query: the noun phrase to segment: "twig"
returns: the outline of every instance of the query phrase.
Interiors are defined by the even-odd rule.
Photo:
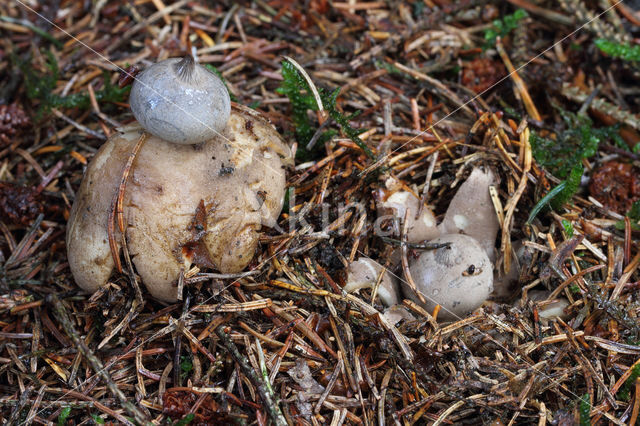
[[[109,212],[107,227],[108,238],[112,257],[114,261],[118,273],[122,273],[122,266],[120,260],[119,250],[117,245],[114,226],[117,223],[119,231],[125,233],[123,206],[123,201],[127,183],[131,168],[136,157],[147,137],[147,133],[143,132],[138,141],[132,150],[122,171],[120,183],[113,198]]]
[[[507,0],[512,4],[525,10],[533,14],[539,15],[544,18],[563,25],[574,25],[573,19],[562,14],[537,6],[537,5],[524,0]]]
[[[51,294],[47,296],[47,302],[53,306],[54,310],[54,314],[62,326],[66,333],[72,340],[75,346],[78,350],[85,358],[94,371],[105,383],[110,391],[118,400],[124,409],[140,424],[152,426],[153,424],[146,416],[143,412],[138,409],[124,393],[120,390],[116,384],[111,378],[108,372],[104,367],[102,363],[91,350],[80,336],[74,325],[68,315],[67,310],[56,294]],[[130,421],[128,424],[133,425]]]
[[[239,366],[243,373],[256,387],[264,406],[272,421],[278,426],[287,426],[287,423],[273,394],[268,391],[268,386],[263,377],[257,374],[248,362],[246,357],[240,353],[237,347],[232,341],[229,336],[225,331],[226,325],[220,325],[215,329],[216,334],[220,339],[222,344],[234,360]]]

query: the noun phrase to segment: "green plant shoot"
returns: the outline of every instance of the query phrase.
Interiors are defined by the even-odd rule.
[[[631,62],[635,62],[640,61],[640,45],[632,46],[628,44],[622,44],[600,38],[602,39],[596,39],[594,43],[601,51],[612,57]]]
[[[528,13],[522,9],[518,9],[512,14],[506,15],[501,19],[494,20],[492,23],[492,28],[486,30],[484,35],[485,43],[483,49],[487,49],[495,46],[497,37],[501,37],[502,38],[506,36],[518,26],[519,21],[528,16]]]
[[[317,130],[311,122],[308,111],[318,111],[318,105],[309,84],[292,63],[286,60],[281,63],[283,80],[276,92],[286,96],[290,102],[292,110],[292,119],[295,129],[296,138],[300,145],[297,155],[301,160],[308,160],[312,155],[305,148]],[[373,153],[359,137],[361,130],[353,128],[349,123],[353,116],[346,116],[337,110],[336,101],[339,94],[339,88],[329,93],[320,88],[319,92],[323,108],[327,111],[330,117],[340,126],[341,130],[371,158],[374,158]],[[332,129],[322,133],[316,146],[322,146],[322,143],[329,139],[336,133]]]
[[[18,66],[23,73],[25,80],[26,95],[33,100],[41,101],[36,114],[37,119],[42,118],[43,114],[48,112],[53,108],[77,108],[86,109],[90,107],[91,103],[90,96],[86,93],[79,93],[63,96],[53,93],[59,77],[59,70],[57,60],[51,51],[45,51],[47,72],[42,73],[35,70],[29,61],[18,61]],[[95,91],[95,97],[97,102],[121,102],[125,100],[130,90],[130,86],[120,88],[111,84],[109,74],[106,70],[103,74],[104,86],[101,90]]]

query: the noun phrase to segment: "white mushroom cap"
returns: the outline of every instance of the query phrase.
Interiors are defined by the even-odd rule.
[[[402,286],[406,296],[431,312],[438,305],[442,306],[437,318],[448,320],[457,319],[466,315],[476,309],[486,300],[493,290],[493,267],[485,251],[474,238],[465,235],[455,234],[448,234],[431,241],[435,244],[450,243],[449,247],[445,247],[434,250],[423,251],[418,258],[412,261],[409,268],[414,282],[426,300],[426,304],[422,304],[417,296],[406,283]]]
[[[427,206],[423,207],[420,217],[416,218],[420,203],[420,199],[410,192],[406,191],[396,191],[390,195],[387,199],[379,203],[379,210],[378,215],[391,214],[401,220],[405,218],[405,213],[408,209],[407,222],[407,241],[410,243],[418,243],[435,238],[440,235],[434,214]]]
[[[205,68],[195,63],[190,55],[183,59],[171,58],[154,64],[137,76],[133,84],[129,101],[134,116],[148,132],[164,140],[179,144],[196,144],[214,138],[223,132],[230,115],[230,99],[227,89],[219,78]]]
[[[495,176],[490,170],[484,171],[479,168],[474,168],[467,180],[461,185],[451,202],[439,227],[442,235],[457,233],[468,235],[476,239],[485,250],[491,260],[495,260],[495,240],[500,227],[489,192],[489,186],[495,183]]]
[[[351,293],[362,288],[374,288],[378,278],[383,268],[383,266],[369,258],[363,257],[355,261],[350,264],[347,273],[347,283],[343,288],[344,292]],[[385,271],[378,289],[377,293],[382,303],[386,306],[391,306],[398,303],[398,290],[396,281],[389,272]]]

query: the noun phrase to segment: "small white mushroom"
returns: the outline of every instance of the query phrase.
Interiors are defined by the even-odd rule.
[[[467,180],[461,185],[451,202],[441,223],[438,227],[442,235],[458,233],[470,236],[477,240],[484,249],[491,260],[495,260],[495,240],[500,227],[489,192],[489,187],[495,183],[495,176],[490,170],[484,171],[479,168],[474,168]]]
[[[384,215],[390,215],[402,221],[405,217],[405,212],[408,211],[407,220],[407,241],[411,243],[420,243],[424,241],[432,239],[440,235],[434,214],[428,207],[424,206],[419,217],[415,217],[419,211],[420,199],[410,192],[402,190],[393,193],[383,200],[379,201],[378,216],[379,218]]]
[[[486,300],[493,290],[493,267],[485,251],[474,238],[459,234],[448,234],[431,241],[434,244],[450,243],[448,247],[424,251],[410,264],[409,269],[414,282],[426,300],[426,304],[421,303],[418,296],[412,291],[408,284],[403,283],[403,289],[406,296],[430,312],[438,305],[442,306],[437,318],[448,320],[459,319],[476,309]]]
[[[378,278],[384,267],[370,258],[362,257],[350,264],[347,273],[347,283],[343,288],[344,292],[351,293],[362,288],[374,288]],[[391,306],[398,303],[398,291],[397,284],[393,276],[387,271],[385,271],[378,289],[377,293],[382,303],[386,306]]]
[[[148,132],[166,141],[181,144],[196,144],[214,138],[222,133],[230,116],[230,99],[227,89],[219,78],[205,68],[195,63],[191,55],[184,58],[171,58],[152,65],[137,76],[132,87],[129,101],[134,116]]]

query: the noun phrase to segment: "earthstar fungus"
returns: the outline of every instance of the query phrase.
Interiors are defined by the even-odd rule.
[[[78,285],[91,293],[106,284],[116,265],[109,243],[108,226],[125,167],[137,145],[141,145],[132,163],[122,201],[123,232],[115,226],[116,251],[121,250],[124,237],[137,272],[151,294],[161,300],[172,302],[178,300],[177,279],[193,265],[214,268],[225,274],[242,271],[253,258],[261,227],[275,225],[283,204],[285,189],[285,164],[291,163],[291,152],[273,126],[256,111],[237,105],[232,107],[225,87],[215,75],[191,60],[174,58],[153,65],[138,78],[150,87],[133,84],[131,105],[138,122],[120,129],[99,150],[88,166],[71,211],[67,231],[67,246],[70,268]]]

